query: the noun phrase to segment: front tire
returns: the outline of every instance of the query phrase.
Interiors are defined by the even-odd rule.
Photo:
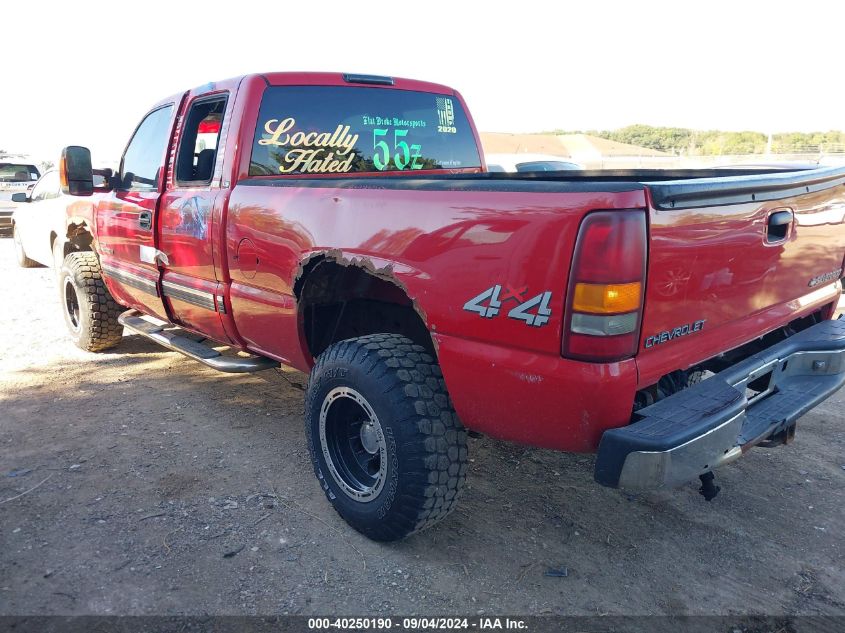
[[[33,268],[41,266],[37,261],[30,259],[26,254],[19,231],[16,225],[13,228],[13,238],[17,262],[20,267],[27,268]]]
[[[123,328],[118,321],[122,308],[111,296],[102,278],[99,262],[94,252],[74,252],[66,257],[59,273],[58,280],[60,300],[68,332],[76,345],[85,351],[98,352],[111,348],[118,344],[122,338]]]
[[[318,358],[310,377],[306,397],[306,431],[315,474],[334,508],[352,527],[373,540],[382,541],[398,540],[439,522],[452,510],[465,480],[467,465],[467,436],[451,404],[439,366],[424,348],[398,334],[376,334],[339,342],[329,347]]]

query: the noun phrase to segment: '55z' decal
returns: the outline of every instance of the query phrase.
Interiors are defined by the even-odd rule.
[[[463,310],[476,313],[485,318],[493,318],[499,314],[504,302],[513,299],[519,303],[507,312],[507,317],[523,321],[529,326],[540,327],[548,323],[551,315],[550,303],[552,295],[552,291],[546,291],[524,301],[523,296],[527,291],[527,287],[513,289],[496,284],[464,303]]]

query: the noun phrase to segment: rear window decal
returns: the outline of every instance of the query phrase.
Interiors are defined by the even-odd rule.
[[[270,119],[262,126],[269,137],[258,140],[258,144],[285,147],[282,164],[278,168],[280,173],[304,172],[309,173],[345,173],[352,169],[352,161],[355,156],[352,151],[359,138],[359,134],[350,134],[350,125],[338,124],[333,132],[321,131],[292,131],[296,125],[296,119],[292,117],[281,119]]]
[[[457,133],[457,129],[455,127],[455,122],[454,107],[451,99],[447,98],[439,97],[436,100],[436,105],[439,119],[438,132],[445,133]]]
[[[270,86],[264,91],[253,141],[249,175],[275,175],[373,173],[402,171],[480,168],[480,157],[474,134],[459,100],[446,95],[408,90],[329,86]]]

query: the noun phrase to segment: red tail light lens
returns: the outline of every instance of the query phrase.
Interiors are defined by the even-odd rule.
[[[637,353],[645,286],[647,239],[645,211],[637,210],[595,212],[586,216],[581,225],[575,246],[567,298],[567,310],[562,345],[562,356],[595,362],[610,362],[632,357]]]

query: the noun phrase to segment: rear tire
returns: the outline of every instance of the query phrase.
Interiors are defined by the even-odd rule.
[[[30,259],[26,254],[22,242],[17,226],[13,226],[13,237],[17,262],[20,267],[27,268],[31,268],[40,267],[40,264],[34,260]]]
[[[68,255],[65,259],[59,274],[58,280],[60,300],[68,332],[76,345],[85,351],[98,352],[111,348],[118,344],[122,338],[123,328],[118,321],[122,308],[111,296],[102,278],[99,262],[94,252],[76,252]]]
[[[467,468],[467,436],[451,404],[439,366],[424,348],[398,334],[376,334],[337,342],[320,355],[310,376],[306,396],[306,431],[315,474],[334,508],[353,528],[377,542],[398,540],[441,521],[453,508],[465,480]]]

